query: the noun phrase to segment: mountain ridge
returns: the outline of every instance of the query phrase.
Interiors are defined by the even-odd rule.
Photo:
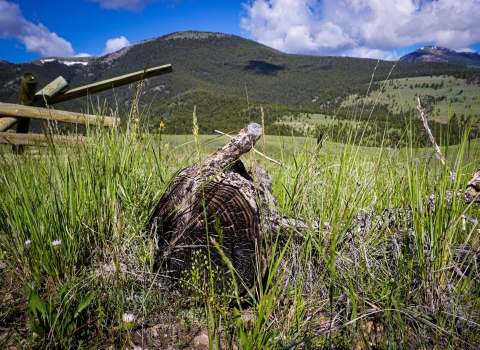
[[[0,67],[0,94],[3,102],[17,103],[20,74],[26,71],[34,71],[39,78],[38,90],[61,74],[69,83],[69,89],[151,67],[172,63],[173,72],[143,81],[140,94],[136,94],[137,85],[133,84],[85,98],[59,104],[56,108],[75,111],[91,111],[92,106],[106,100],[109,106],[116,107],[123,119],[129,112],[135,95],[139,96],[139,107],[148,111],[148,124],[157,125],[161,120],[166,125],[165,130],[171,133],[190,133],[193,106],[196,106],[201,133],[212,133],[214,129],[231,130],[260,119],[260,106],[264,106],[266,126],[271,126],[286,113],[334,113],[341,100],[354,93],[366,95],[374,71],[376,81],[395,78],[443,74],[461,76],[476,75],[478,71],[445,63],[417,62],[394,62],[362,58],[286,54],[262,44],[230,34],[187,31],[174,33],[140,42],[104,56],[97,57],[62,59],[66,61],[83,59],[89,63],[68,65],[57,60],[36,62]]]
[[[480,68],[480,54],[478,53],[459,51],[439,46],[425,46],[400,58],[400,61],[409,62],[421,61],[426,62],[440,62],[456,64],[469,67]]]

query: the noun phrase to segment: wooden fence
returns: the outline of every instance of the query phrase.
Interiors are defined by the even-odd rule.
[[[51,109],[43,107],[104,91],[160,75],[172,72],[171,63],[120,76],[73,89],[67,90],[68,84],[64,78],[60,76],[40,90],[36,91],[38,79],[35,73],[27,72],[22,75],[18,104],[0,103],[0,143],[18,145],[47,145],[47,140],[44,135],[36,134],[29,134],[30,119],[40,119],[71,123],[92,125],[111,126],[119,125],[120,122],[118,118],[91,115]],[[53,137],[54,141],[68,142],[69,137]],[[5,132],[15,125],[15,133]],[[77,140],[77,137],[70,137]]]

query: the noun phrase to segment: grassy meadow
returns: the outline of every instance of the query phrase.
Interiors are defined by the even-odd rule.
[[[312,134],[317,126],[321,126],[329,128],[334,128],[336,123],[338,126],[338,120],[335,115],[328,115],[313,113],[303,113],[296,116],[284,116],[281,121],[277,122],[279,124],[287,125],[302,133],[306,135]],[[346,120],[343,123],[356,127],[360,127],[360,122],[352,120]]]
[[[201,334],[209,338],[209,349],[473,349],[480,346],[480,271],[474,263],[461,265],[452,260],[455,249],[460,244],[480,249],[478,226],[460,219],[463,213],[480,220],[480,212],[475,204],[466,206],[460,197],[446,203],[445,191],[463,189],[478,166],[480,143],[476,140],[441,149],[449,164],[445,167],[436,159],[432,148],[367,148],[331,142],[327,137],[319,146],[313,139],[267,136],[257,142],[256,149],[283,164],[278,165],[251,151],[241,158],[246,166],[262,165],[271,175],[279,212],[284,216],[303,219],[309,226],[318,221],[328,227],[322,231],[291,232],[280,240],[266,240],[268,275],[258,281],[255,292],[241,301],[230,295],[218,295],[206,279],[187,280],[202,292],[189,298],[169,288],[169,282],[155,266],[155,240],[146,231],[145,226],[157,202],[178,170],[205,157],[229,141],[224,135],[176,136],[146,133],[141,126],[128,123],[120,130],[87,130],[88,142],[79,141],[67,147],[52,144],[35,152],[14,153],[8,145],[0,150],[0,349],[113,349],[203,349],[193,340]],[[394,224],[353,232],[348,228],[359,214],[380,213],[386,208],[404,207],[412,207],[412,217],[407,226]],[[427,208],[426,197],[435,193],[435,212]],[[405,143],[411,142],[406,132]]]
[[[478,120],[479,111],[478,106],[480,95],[480,86],[475,84],[467,84],[466,79],[456,78],[452,76],[441,75],[439,76],[429,76],[392,79],[378,83],[380,89],[385,82],[383,90],[376,90],[371,92],[365,102],[367,104],[372,104],[376,101],[380,104],[388,105],[389,109],[393,114],[397,114],[408,111],[412,109],[416,110],[418,103],[418,97],[421,98],[423,106],[429,109],[429,119],[444,123],[455,114],[459,120],[463,117],[463,121],[468,119],[472,115],[476,115]],[[361,106],[364,102],[364,96],[351,95],[341,103],[343,107]]]
[[[419,97],[429,122],[430,127],[440,145],[452,145],[460,143],[466,130],[470,130],[470,139],[477,138],[479,134],[479,116],[480,88],[476,81],[468,80],[445,75],[415,77],[392,79],[370,83],[368,94],[352,94],[343,99],[339,98],[325,106],[331,108],[323,112],[295,113],[285,114],[277,120],[276,125],[291,128],[299,135],[317,136],[327,134],[334,141],[343,143],[350,137],[354,144],[373,147],[424,147],[431,144],[426,133],[417,108]]]

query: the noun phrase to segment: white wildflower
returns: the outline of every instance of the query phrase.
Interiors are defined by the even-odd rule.
[[[123,317],[123,321],[126,327],[128,328],[132,327],[135,319],[135,316],[132,314],[128,313],[124,313]]]

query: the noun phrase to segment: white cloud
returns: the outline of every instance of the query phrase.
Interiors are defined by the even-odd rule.
[[[136,12],[142,11],[141,10],[150,3],[156,2],[158,0],[89,0],[93,2],[99,3],[100,7],[107,9],[124,9]]]
[[[472,49],[467,47],[468,48],[460,48],[455,51],[462,52],[471,53],[475,53],[476,51]]]
[[[348,51],[353,55],[365,55],[362,57],[388,58],[393,59],[397,56],[393,49],[416,44],[430,43],[451,48],[465,47],[480,42],[480,32],[478,24],[480,20],[480,0],[439,0],[435,1],[425,0],[252,0],[244,5],[245,14],[241,21],[241,27],[255,40],[285,52],[336,55],[342,54]]]
[[[37,25],[28,21],[24,18],[18,5],[14,3],[4,0],[0,0],[0,38],[13,38],[22,42],[25,46],[27,51],[35,53],[44,56],[56,56],[69,57],[73,55],[74,51],[70,43],[53,32],[50,32],[48,28],[41,24]]]
[[[93,55],[86,53],[79,53],[77,54],[76,54],[72,57],[90,57]]]
[[[130,42],[123,36],[120,37],[107,40],[106,45],[101,55],[105,55],[119,50],[125,47],[130,45]]]
[[[385,60],[390,61],[394,61],[398,59],[400,57],[396,52],[379,50],[380,49],[372,49],[365,47],[360,47],[351,50],[348,56],[357,57],[377,59]]]

